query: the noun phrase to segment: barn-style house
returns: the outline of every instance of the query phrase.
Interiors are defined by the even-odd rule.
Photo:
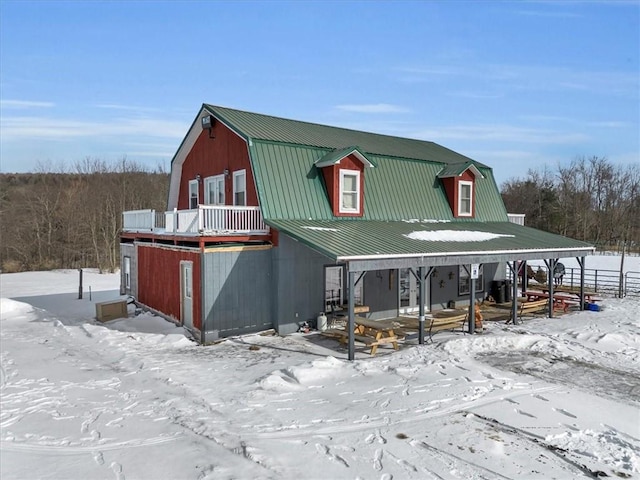
[[[200,109],[172,161],[167,211],[142,210],[124,213],[121,238],[122,292],[189,329],[203,345],[222,337],[273,328],[283,335],[297,331],[301,323],[314,321],[319,313],[343,309],[351,323],[357,310],[373,320],[394,317],[404,313],[418,313],[422,326],[426,310],[439,310],[454,303],[473,305],[474,298],[485,298],[493,282],[505,279],[506,266],[516,272],[527,260],[544,259],[552,271],[558,258],[577,257],[583,266],[585,256],[594,252],[591,245],[510,222],[490,167],[434,143],[303,122],[205,104]]]

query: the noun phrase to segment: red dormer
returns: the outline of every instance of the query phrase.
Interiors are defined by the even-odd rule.
[[[471,218],[475,217],[475,199],[476,181],[484,177],[475,165],[471,162],[447,165],[438,175],[443,184],[454,218]]]
[[[334,216],[341,217],[362,217],[364,210],[364,173],[365,167],[374,167],[374,165],[358,147],[348,147],[343,149],[335,150],[325,155],[315,162],[316,167],[321,169]]]

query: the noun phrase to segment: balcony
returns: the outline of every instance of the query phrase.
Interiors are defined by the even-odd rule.
[[[265,224],[259,207],[251,206],[199,205],[197,209],[160,212],[153,210],[124,211],[122,232],[141,233],[151,233],[159,235],[203,236],[269,235],[269,227]]]

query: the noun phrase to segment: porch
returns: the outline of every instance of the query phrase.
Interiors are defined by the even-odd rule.
[[[195,209],[158,212],[151,209],[128,211],[123,212],[122,227],[123,233],[149,233],[159,235],[201,236],[208,236],[269,235],[270,231],[268,226],[264,223],[260,207],[251,206],[200,205]]]

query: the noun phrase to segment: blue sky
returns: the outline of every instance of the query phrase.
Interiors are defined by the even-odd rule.
[[[72,164],[87,157],[115,161],[123,156],[151,166],[162,164],[168,169],[170,161],[203,102],[294,119],[434,141],[493,167],[497,182],[526,175],[529,168],[567,164],[578,156],[604,156],[618,165],[640,161],[640,1],[360,1],[229,2],[215,1],[91,1],[77,2],[0,0],[0,172],[32,171],[39,163],[53,167]]]

